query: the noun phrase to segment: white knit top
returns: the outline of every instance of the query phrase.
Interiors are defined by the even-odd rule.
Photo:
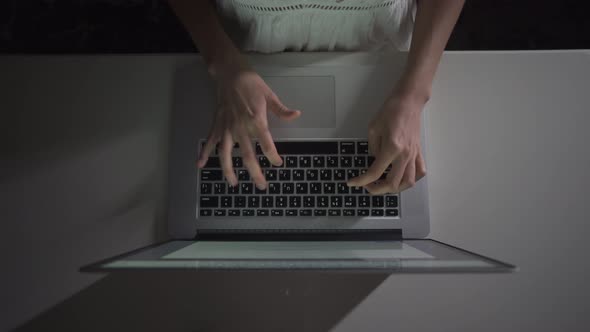
[[[242,50],[268,53],[286,51],[336,51],[377,50],[387,48],[402,50],[409,50],[416,9],[415,0],[217,0],[218,9],[227,32]]]

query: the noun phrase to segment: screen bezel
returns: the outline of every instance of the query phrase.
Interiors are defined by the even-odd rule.
[[[436,261],[441,262],[450,261],[446,258],[440,256],[441,252],[435,252],[431,250],[440,251],[455,252],[456,254],[473,257],[473,260],[482,261],[490,265],[488,266],[438,266],[434,267],[416,266],[403,266],[403,262],[419,262],[415,259],[399,259],[400,265],[394,267],[385,267],[333,268],[324,267],[318,268],[314,267],[296,268],[236,268],[226,267],[222,268],[182,267],[177,266],[155,267],[114,267],[110,264],[119,261],[183,261],[187,262],[208,261],[204,259],[161,259],[166,255],[193,243],[198,240],[170,240],[147,246],[96,262],[80,268],[81,272],[150,271],[176,270],[193,271],[287,271],[301,270],[310,271],[316,270],[330,272],[353,272],[410,273],[483,273],[512,272],[516,271],[516,266],[432,239],[404,239],[395,241],[407,242],[414,247],[427,253],[436,258],[430,262]],[[364,261],[362,260],[337,260],[331,259],[325,261],[329,262]],[[148,259],[139,260],[138,257],[147,256]],[[212,261],[232,262],[230,260],[217,260]],[[248,260],[241,259],[236,261],[244,262]],[[134,257],[136,259],[125,259]],[[266,260],[271,262],[276,260]]]

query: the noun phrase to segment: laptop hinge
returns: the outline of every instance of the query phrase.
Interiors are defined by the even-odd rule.
[[[389,241],[402,239],[402,229],[343,229],[339,230],[329,229],[234,229],[208,229],[206,230],[199,230],[195,239],[205,241],[209,240],[214,241]]]

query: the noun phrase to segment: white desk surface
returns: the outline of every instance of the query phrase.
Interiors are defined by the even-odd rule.
[[[553,52],[452,52],[444,55],[427,110],[427,160],[431,223],[431,237],[518,265],[521,271],[513,274],[411,275],[352,275],[301,273],[180,274],[176,273],[122,274],[107,277],[79,273],[76,269],[85,264],[166,238],[164,195],[169,116],[176,67],[196,61],[195,56],[0,56],[0,106],[4,138],[0,179],[2,267],[0,331],[20,325],[36,316],[24,330],[107,330],[264,331],[584,331],[590,323],[590,245],[589,236],[590,138],[590,51]],[[370,63],[376,59],[365,55],[337,55],[335,60],[317,60],[324,55],[290,55],[262,57],[261,62],[288,61],[330,64],[350,61]]]

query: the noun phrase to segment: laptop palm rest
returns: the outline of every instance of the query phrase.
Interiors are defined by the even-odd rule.
[[[263,76],[262,76],[265,81],[278,97],[285,106],[291,109],[297,109],[302,111],[302,115],[297,119],[290,122],[278,119],[274,114],[269,114],[269,126],[272,128],[334,128],[336,124],[335,95],[335,81],[333,76]]]

